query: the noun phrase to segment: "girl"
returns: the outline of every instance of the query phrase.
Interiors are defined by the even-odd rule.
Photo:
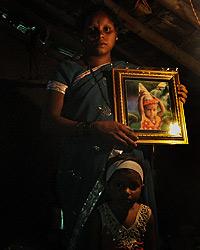
[[[106,186],[107,201],[98,207],[91,216],[88,221],[87,228],[89,233],[88,244],[90,249],[103,250],[126,249],[135,250],[133,249],[141,250],[145,249],[154,250],[156,249],[155,244],[155,224],[152,211],[149,206],[145,205],[140,202],[141,194],[143,186],[143,171],[140,165],[136,161],[123,159],[115,162],[110,166],[109,166],[106,174],[107,188]]]

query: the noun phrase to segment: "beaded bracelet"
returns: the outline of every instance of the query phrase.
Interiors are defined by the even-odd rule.
[[[92,132],[93,127],[94,129],[93,125],[93,122],[78,122],[76,125],[77,131],[79,136],[80,135],[84,135],[91,134]]]

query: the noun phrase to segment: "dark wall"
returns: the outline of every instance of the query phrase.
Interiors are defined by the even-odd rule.
[[[200,88],[198,85],[199,79],[196,75],[186,71],[182,77],[182,81],[186,84],[189,91],[187,101],[184,107],[186,120],[189,144],[187,145],[160,145],[155,147],[154,162],[154,167],[156,171],[155,186],[157,198],[158,214],[160,225],[160,232],[165,240],[163,245],[167,245],[165,249],[183,249],[187,250],[197,249],[200,245],[200,216],[198,212],[200,209],[200,198],[199,194],[200,190],[200,184],[199,180],[200,172],[199,156],[200,122],[199,112],[200,104],[199,100]]]
[[[29,47],[25,42],[20,40],[8,33],[0,30],[0,52],[1,56],[0,67],[0,96],[1,118],[1,147],[0,145],[1,153],[1,203],[0,207],[1,221],[1,228],[3,231],[3,236],[0,245],[0,249],[20,240],[23,245],[23,241],[32,242],[39,242],[44,238],[53,222],[52,213],[52,209],[55,205],[54,190],[57,150],[58,150],[57,143],[54,138],[50,138],[41,133],[40,124],[41,114],[45,98],[45,94],[46,80],[51,73],[57,61],[38,51],[33,48],[31,54]]]

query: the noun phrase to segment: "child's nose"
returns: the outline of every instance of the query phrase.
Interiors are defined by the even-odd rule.
[[[128,186],[127,188],[126,186],[125,191],[127,194],[131,194],[132,192],[132,191]]]

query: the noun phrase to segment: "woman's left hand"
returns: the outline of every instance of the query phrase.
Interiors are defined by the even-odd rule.
[[[186,102],[187,96],[188,91],[185,85],[181,84],[180,85],[178,88],[178,96],[180,100],[183,104]]]

